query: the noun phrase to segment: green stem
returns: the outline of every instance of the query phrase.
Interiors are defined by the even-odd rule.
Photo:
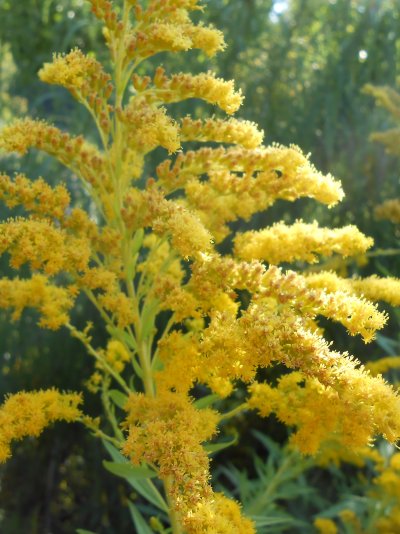
[[[366,257],[370,257],[389,256],[398,255],[400,254],[400,249],[377,249],[377,250],[366,253]]]
[[[100,305],[92,291],[90,289],[84,288],[83,290],[86,295],[92,303],[96,308],[105,322],[105,323],[114,328],[115,326],[112,320],[111,319]]]
[[[249,407],[249,405],[245,402],[235,408],[223,414],[221,414],[220,420],[228,419],[233,417],[237,415],[243,411],[247,410]]]
[[[141,319],[135,329],[136,337],[132,331],[132,336],[135,341],[137,348],[136,352],[137,352],[143,375],[143,383],[146,394],[152,397],[155,397],[155,392],[152,374],[151,361],[151,352],[149,348],[149,342],[145,340],[140,341],[142,329],[142,322]],[[129,265],[130,259],[128,255],[124,255],[125,271],[127,275],[125,278],[128,294],[135,308],[138,315],[139,315],[139,305],[132,278],[127,274],[130,272]]]
[[[108,150],[108,140],[105,136],[103,131],[101,127],[95,112],[94,111],[90,106],[86,100],[86,99],[82,97],[79,101],[88,111],[90,114],[96,126],[98,132],[105,152],[109,151]]]
[[[313,458],[299,460],[299,455],[295,453],[289,453],[270,481],[266,488],[253,502],[250,506],[246,507],[246,514],[251,515],[257,515],[267,508],[268,504],[275,499],[274,495],[277,491],[280,484],[289,479],[296,479],[299,475],[313,464]],[[296,469],[288,473],[288,469],[292,467],[293,464],[296,464]]]
[[[113,370],[100,354],[99,354],[89,342],[86,335],[67,322],[66,326],[71,332],[73,336],[80,340],[86,348],[89,353],[90,354],[95,357],[96,360],[100,362],[102,367],[106,370],[106,372],[114,378],[119,384],[125,392],[129,395],[131,394],[131,390],[121,376]]]
[[[172,530],[171,534],[183,534],[184,532],[181,525],[176,511],[170,495],[171,493],[172,479],[171,475],[165,479],[163,481],[169,509],[169,516]]]
[[[145,390],[146,394],[151,397],[155,397],[155,391],[153,378],[152,374],[151,357],[148,347],[147,343],[143,340],[138,354],[141,367],[143,374],[143,383]]]
[[[122,448],[121,447],[123,442],[116,439],[102,431],[101,429],[94,425],[90,425],[86,420],[80,419],[79,421],[92,431],[95,436],[101,438],[115,446],[118,449]]]
[[[111,425],[115,435],[119,440],[123,441],[124,437],[118,425],[115,415],[111,406],[109,397],[108,392],[108,386],[105,384],[103,384],[102,393],[102,400],[105,411],[108,419]]]

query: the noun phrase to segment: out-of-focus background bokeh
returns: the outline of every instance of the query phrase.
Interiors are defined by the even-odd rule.
[[[374,252],[369,259],[347,266],[348,272],[400,276],[399,234],[392,222],[375,219],[374,208],[382,201],[399,196],[400,160],[369,139],[372,132],[387,130],[395,125],[393,117],[362,90],[366,84],[395,87],[400,71],[400,1],[391,0],[209,0],[203,19],[224,31],[228,46],[226,51],[211,61],[196,51],[178,57],[156,56],[169,70],[197,72],[210,69],[227,79],[234,78],[247,98],[238,116],[257,122],[265,131],[265,143],[298,144],[320,171],[331,173],[342,181],[346,196],[343,203],[331,210],[319,207],[308,199],[289,204],[280,201],[271,209],[253,219],[252,225],[260,227],[282,219],[292,222],[301,217],[309,223],[314,219],[334,227],[352,223],[376,240]],[[105,453],[96,441],[78,426],[59,425],[44,432],[39,440],[28,440],[15,444],[13,457],[0,472],[0,531],[6,534],[70,534],[79,526],[108,534],[133,532],[128,512],[123,505],[127,490],[122,481],[98,468]],[[100,28],[84,0],[0,0],[0,126],[20,116],[43,117],[70,131],[95,138],[89,117],[63,89],[43,84],[37,77],[38,68],[55,52],[66,52],[77,46],[108,62]],[[18,323],[11,323],[8,313],[0,312],[0,394],[55,386],[61,389],[80,390],[92,372],[92,365],[80,345],[64,331],[50,332],[37,328],[34,314],[25,313]],[[251,427],[268,434],[278,443],[284,441],[287,432],[275,421],[262,421],[254,416],[243,421],[243,437],[237,446],[225,451],[224,465],[231,463],[257,480],[252,457],[256,451],[261,458],[273,457],[272,444],[267,451],[251,432]],[[66,182],[78,204],[88,207],[88,201],[68,172],[48,157],[33,152],[22,158],[0,155],[0,170],[10,174],[21,169],[31,178],[43,176],[50,182]],[[380,356],[400,353],[399,316],[389,309],[391,321],[374,344],[366,347],[356,340],[350,340],[337,326],[328,334],[338,347],[354,354],[363,361]],[[310,519],[318,510],[311,497],[298,501],[295,493],[288,501],[298,503],[285,505],[299,521]],[[340,492],[338,479],[345,487],[353,472],[349,469],[341,473],[324,496],[332,505]],[[83,300],[75,311],[74,322],[97,321],[96,313]],[[268,532],[311,532],[299,522],[269,528]],[[312,474],[314,487],[319,491],[329,483],[329,475],[317,471]],[[96,398],[88,392],[85,396],[85,407],[95,415],[97,409]],[[1,277],[10,274],[7,262],[0,262]],[[204,108],[190,102],[191,109],[199,114]],[[0,206],[1,219],[8,217],[6,207]],[[307,479],[301,487],[303,492],[313,484]],[[96,341],[101,344],[104,334],[99,328]],[[224,476],[223,468],[215,477]]]

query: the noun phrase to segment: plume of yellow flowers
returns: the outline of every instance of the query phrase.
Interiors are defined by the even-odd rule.
[[[11,318],[17,321],[26,307],[37,309],[40,327],[54,329],[64,326],[84,344],[94,361],[94,372],[87,386],[93,392],[100,392],[105,410],[98,424],[82,416],[77,406],[81,396],[50,391],[18,394],[7,399],[0,410],[0,461],[9,457],[11,440],[39,434],[45,425],[59,419],[83,421],[95,434],[116,445],[137,466],[149,465],[162,482],[173,534],[250,534],[256,530],[252,520],[243,516],[239,504],[212,489],[210,482],[210,460],[204,444],[217,435],[220,422],[229,417],[215,407],[199,406],[194,399],[198,384],[209,387],[212,399],[229,397],[241,381],[248,386],[248,400],[233,411],[255,409],[263,416],[273,413],[294,430],[291,440],[304,453],[315,454],[327,443],[356,448],[366,447],[379,434],[394,443],[400,436],[400,401],[395,391],[379,376],[372,376],[354,357],[334,351],[317,328],[320,315],[343,324],[351,335],[360,335],[368,343],[388,319],[373,302],[383,300],[399,306],[400,280],[379,278],[347,279],[327,271],[305,274],[298,272],[299,262],[315,263],[333,254],[348,256],[364,253],[373,243],[354,226],[332,229],[301,221],[289,225],[280,221],[266,229],[232,235],[232,223],[268,209],[280,198],[290,202],[304,196],[332,207],[345,196],[338,180],[318,172],[297,146],[262,146],[263,133],[252,123],[233,118],[174,119],[170,104],[196,98],[233,115],[244,99],[232,82],[219,79],[213,72],[168,74],[158,65],[151,76],[141,76],[136,70],[146,59],[162,52],[180,52],[196,48],[211,56],[225,47],[222,34],[215,28],[192,22],[190,12],[204,9],[198,0],[115,0],[90,0],[94,16],[101,22],[112,65],[110,73],[95,58],[78,49],[55,57],[38,72],[43,82],[64,86],[93,118],[100,141],[97,147],[81,136],[73,136],[42,120],[22,119],[7,125],[0,133],[0,149],[21,154],[35,148],[55,158],[76,175],[96,206],[96,217],[73,205],[66,184],[50,187],[43,178],[0,175],[0,200],[26,214],[0,223],[0,253],[7,253],[16,278],[0,278],[0,307],[12,310]],[[90,335],[90,325],[81,331],[71,324],[69,313],[80,293],[97,309],[110,337],[106,347],[96,347]],[[276,384],[257,382],[259,368],[287,368]],[[146,155],[160,147],[164,158],[151,175],[145,175]],[[223,254],[220,242],[232,236],[232,254]],[[32,277],[22,279],[17,271],[28,264]],[[334,528],[321,519],[315,525],[326,533]],[[186,141],[207,145],[186,151]],[[116,403],[126,414],[120,418],[112,403]],[[292,263],[294,271],[280,268],[281,263]]]
[[[27,436],[39,436],[43,429],[53,422],[63,420],[71,422],[79,419],[82,414],[78,406],[82,401],[80,394],[73,394],[61,393],[54,389],[50,390],[33,392],[20,392],[7,398],[4,403],[0,408],[0,422],[1,426],[0,441],[0,461],[3,462],[11,455],[10,444],[13,440],[19,440]]]

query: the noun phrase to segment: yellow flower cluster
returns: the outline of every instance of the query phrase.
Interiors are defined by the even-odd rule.
[[[114,32],[120,28],[120,22],[117,13],[114,8],[113,2],[106,0],[89,0],[92,6],[92,13],[99,19],[105,22],[106,28]]]
[[[371,377],[363,371],[347,365],[346,372],[339,362],[332,372],[332,386],[325,385],[315,378],[308,378],[300,372],[293,372],[280,378],[276,388],[263,384],[255,383],[249,387],[251,394],[248,405],[259,410],[261,415],[265,417],[274,412],[279,419],[289,426],[293,426],[298,429],[291,437],[292,442],[305,454],[315,454],[326,439],[334,439],[346,447],[358,448],[369,444],[372,436],[379,432],[391,441],[396,440],[400,429],[396,414],[400,408],[400,399],[392,389],[379,377]],[[314,409],[318,404],[318,410]]]
[[[153,230],[157,235],[170,234],[172,239],[172,245],[181,255],[185,259],[199,252],[210,250],[212,238],[210,234],[202,226],[197,218],[191,212],[180,206],[172,201],[167,201],[169,202],[162,211],[162,215],[154,221],[152,226]]]
[[[105,73],[101,64],[92,57],[87,56],[80,50],[76,48],[66,55],[60,54],[54,54],[52,63],[45,63],[38,74],[40,78],[44,83],[61,85],[72,91],[77,90],[81,91],[88,79],[97,84],[97,87],[92,88],[98,90],[110,82],[111,77]]]
[[[390,199],[380,204],[376,207],[374,211],[375,215],[378,219],[386,219],[390,221],[395,224],[400,224],[400,199]]]
[[[164,19],[173,21],[180,17],[182,9],[187,12],[191,11],[202,10],[204,8],[200,5],[198,0],[153,0],[149,1],[145,10],[136,2],[132,0],[132,3],[135,7],[135,18],[139,21],[151,22],[158,19]]]
[[[224,40],[221,32],[211,27],[205,27],[201,25],[196,26],[190,23],[186,17],[182,17],[181,23],[171,22],[160,22],[156,21],[146,25],[141,31],[132,32],[128,48],[128,53],[131,58],[146,58],[165,51],[173,52],[186,51],[190,49],[202,49],[208,56],[212,56],[224,48]]]
[[[393,88],[386,86],[373,86],[369,84],[364,87],[364,92],[373,96],[379,105],[387,109],[396,121],[400,121],[400,94]],[[388,153],[396,155],[400,155],[400,128],[398,127],[382,132],[376,132],[371,135],[371,140],[376,141],[384,145]]]
[[[265,288],[260,291],[266,297],[274,296],[283,303],[290,301],[290,306],[295,305],[299,313],[315,318],[319,314],[340,322],[346,327],[351,335],[360,333],[366,342],[371,341],[376,331],[382,328],[386,321],[386,316],[377,309],[375,305],[362,298],[351,294],[336,287],[335,289],[324,286],[310,287],[308,282],[310,277],[305,277],[292,271],[287,271],[284,275],[278,267],[271,266],[264,276],[263,283]]]
[[[400,306],[400,279],[392,277],[380,278],[375,275],[361,279],[351,279],[351,285],[356,294],[363,295],[368,299],[374,301],[382,300],[394,306]]]
[[[384,132],[377,132],[373,133],[370,137],[372,141],[378,142],[384,145],[386,148],[387,153],[395,155],[399,155],[400,153],[399,149],[400,143],[400,128],[393,128],[395,129],[390,129]]]
[[[39,326],[55,330],[67,323],[69,319],[68,314],[74,303],[74,287],[68,289],[52,285],[44,275],[34,275],[29,279],[8,279],[4,278],[0,279],[0,308],[11,308],[14,310],[12,316],[13,320],[19,319],[24,308],[33,308],[38,310],[40,314]]]
[[[153,0],[143,9],[137,2],[127,2],[126,7],[130,10],[133,6],[136,21],[133,25],[125,19],[121,19],[110,1],[103,0],[91,0],[92,10],[96,17],[105,23],[105,29],[104,34],[114,60],[122,50],[124,64],[133,60],[139,62],[162,51],[177,52],[197,48],[203,50],[208,56],[212,56],[220,50],[224,49],[225,45],[222,33],[211,26],[194,25],[189,16],[189,11],[201,9],[196,2],[180,1],[176,2]],[[123,48],[118,46],[123,44]]]
[[[315,220],[312,224],[307,224],[301,221],[288,225],[282,222],[276,223],[271,227],[260,231],[252,231],[239,234],[235,237],[235,253],[237,257],[247,260],[258,259],[275,265],[285,262],[304,261],[310,263],[318,262],[318,255],[326,256],[328,257],[335,253],[345,257],[364,253],[373,244],[373,240],[364,236],[355,226],[348,226],[338,229],[320,228]]]
[[[274,146],[269,148],[248,149],[239,147],[211,149],[205,148],[178,155],[174,162],[168,159],[161,163],[157,169],[158,181],[168,193],[183,189],[185,196],[183,201],[189,208],[197,213],[204,226],[210,230],[218,243],[231,232],[226,223],[242,218],[248,220],[254,213],[262,211],[269,207],[279,198],[291,201],[304,196],[310,197],[332,206],[342,198],[343,192],[339,183],[330,176],[322,176],[310,164],[305,156],[295,147],[287,148]],[[209,180],[199,179],[206,174]]]
[[[132,150],[145,154],[159,146],[166,148],[170,153],[175,152],[180,148],[179,132],[177,124],[168,116],[165,109],[148,103],[144,100],[132,99],[130,103],[119,114],[119,118],[125,125],[125,137],[127,146]]]
[[[119,341],[114,338],[107,343],[107,347],[105,353],[105,360],[110,366],[114,371],[120,374],[124,369],[126,365],[130,360],[130,355],[125,346]]]
[[[189,534],[256,534],[253,522],[247,518],[242,516],[240,510],[240,506],[234,501],[226,497],[220,493],[215,493],[212,502],[205,504],[199,503],[194,511],[189,514],[185,522]]]
[[[221,192],[234,192],[238,194],[253,193],[257,190],[264,203],[257,209],[249,213],[249,215],[268,207],[278,198],[293,200],[303,196],[313,198],[329,206],[333,206],[343,198],[344,194],[339,182],[335,181],[332,176],[319,174],[297,147],[289,147],[273,146],[265,148],[247,149],[238,147],[213,149],[209,148],[204,148],[197,151],[191,151],[178,155],[173,165],[171,161],[167,160],[159,165],[157,172],[158,178],[167,191],[172,191],[182,188],[195,177],[216,172],[229,173],[243,173],[243,177],[232,175],[220,184]],[[219,179],[224,178],[224,173]]]
[[[381,467],[379,475],[373,480],[374,484],[369,493],[369,497],[378,500],[380,508],[385,512],[375,519],[374,524],[370,526],[376,532],[384,534],[391,534],[397,532],[400,528],[400,453],[394,453],[390,460],[389,465]]]
[[[20,119],[2,129],[0,133],[0,148],[10,152],[17,152],[22,155],[32,147],[43,151],[54,157],[93,186],[100,189],[106,187],[109,182],[106,171],[103,157],[97,148],[85,141],[82,136],[74,137],[43,121],[28,119]]]
[[[14,308],[13,318],[18,319],[24,307],[33,307],[41,313],[40,325],[47,328],[56,329],[68,322],[68,314],[77,292],[77,287],[70,282],[79,282],[79,278],[88,274],[93,245],[98,236],[93,230],[93,224],[83,210],[69,208],[70,196],[64,185],[58,185],[53,188],[46,184],[42,178],[32,181],[20,174],[13,179],[5,175],[0,175],[0,196],[9,208],[22,207],[33,215],[26,218],[11,219],[0,224],[0,254],[8,253],[10,266],[16,270],[27,263],[34,274],[31,279],[19,279],[11,280],[4,278],[0,280],[3,298],[1,306]],[[62,272],[68,274],[69,288],[58,287],[49,279]],[[37,270],[42,272],[44,276],[37,274]]]
[[[173,318],[174,322],[178,323],[189,317],[198,319],[202,316],[198,310],[198,303],[192,294],[182,287],[174,280],[170,277],[164,276],[155,284],[154,293],[159,302],[160,310],[169,310],[173,312]]]
[[[212,236],[203,225],[195,213],[183,206],[181,202],[174,200],[167,200],[163,192],[152,183],[145,192],[130,188],[125,198],[125,203],[122,213],[126,226],[133,231],[146,227],[151,228],[154,234],[161,237],[170,237],[172,247],[185,259],[198,253],[211,251]]]
[[[375,275],[361,279],[362,278],[344,278],[340,277],[333,272],[321,271],[322,272],[306,275],[306,282],[308,287],[316,289],[325,289],[332,292],[338,291],[363,296],[369,300],[374,301],[382,300],[394,306],[400,306],[400,279],[392,277],[380,278]]]
[[[207,383],[213,391],[224,397],[231,393],[234,380],[252,381],[259,366],[268,367],[274,359],[290,367],[299,368],[332,386],[336,383],[335,368],[339,361],[343,368],[343,373],[352,373],[353,365],[348,368],[349,361],[337,359],[339,355],[331,351],[323,338],[315,332],[314,318],[320,314],[342,322],[352,334],[361,333],[366,341],[370,340],[376,330],[384,324],[385,318],[372,304],[343,292],[328,293],[324,291],[308,290],[304,278],[294,273],[283,274],[276,266],[265,271],[260,264],[255,263],[252,268],[244,262],[240,264],[231,260],[225,261],[215,256],[205,265],[198,261],[194,263],[192,278],[188,287],[187,300],[191,307],[191,316],[195,318],[198,309],[210,315],[210,322],[200,336],[194,331],[189,335],[173,331],[160,345],[160,357],[165,366],[158,376],[158,384],[187,393],[196,381]],[[257,292],[247,309],[237,318],[238,304],[229,296],[234,289],[254,290],[257,286]]]
[[[138,316],[131,301],[126,294],[120,288],[118,284],[104,293],[99,294],[97,298],[99,304],[106,311],[110,312],[113,322],[117,324],[119,328],[123,329],[136,323],[138,319]]]
[[[400,369],[400,356],[390,356],[388,357],[384,357],[377,360],[367,362],[364,367],[374,376],[380,375],[385,373],[392,369]]]
[[[317,530],[319,534],[336,534],[338,533],[338,529],[334,521],[330,519],[319,517],[321,518],[316,518],[314,521],[314,525]]]
[[[70,422],[78,420],[81,417],[82,413],[78,407],[82,400],[80,394],[73,394],[61,393],[53,388],[49,390],[33,392],[20,392],[14,395],[9,396],[0,407],[0,462],[4,462],[11,454],[10,445],[13,440],[19,440],[27,436],[38,437],[46,426],[56,421],[64,420]]]
[[[369,445],[356,448],[344,448],[340,442],[334,439],[332,440],[327,440],[322,444],[320,449],[315,457],[315,464],[321,467],[326,468],[333,465],[339,468],[343,463],[352,465],[358,468],[363,468],[368,460],[379,466],[384,460],[376,448]]]
[[[38,74],[41,80],[46,83],[60,85],[66,87],[77,100],[82,102],[94,113],[103,132],[108,133],[111,128],[111,121],[110,114],[114,108],[107,102],[115,87],[111,82],[111,76],[104,71],[102,64],[98,62],[95,58],[85,55],[80,49],[76,48],[66,55],[54,54],[52,63],[45,63],[43,67]]]
[[[157,467],[160,478],[168,482],[173,504],[189,534],[195,534],[203,532],[212,532],[210,519],[219,515],[221,498],[214,497],[209,482],[209,461],[206,453],[200,444],[215,435],[218,421],[218,414],[210,409],[197,410],[192,404],[189,398],[169,392],[162,392],[155,398],[150,398],[140,394],[132,394],[125,407],[128,414],[126,424],[129,430],[129,434],[124,446],[124,452],[136,464],[147,462]],[[232,524],[236,526],[241,520],[237,507],[233,502],[222,515],[224,525]],[[190,422],[190,432],[188,432],[188,422]]]
[[[37,220],[31,218],[27,219],[16,219],[0,224],[0,255],[7,251],[10,256],[10,265],[16,269],[29,262],[31,270],[41,270],[50,276],[62,271],[71,272],[82,271],[87,267],[90,255],[90,249],[86,239],[70,236],[64,231],[57,228],[47,220]]]
[[[251,149],[255,148],[261,144],[263,139],[263,132],[258,129],[256,124],[249,121],[243,121],[232,118],[228,120],[217,119],[195,120],[188,116],[182,119],[181,124],[180,135],[181,141],[201,141],[199,142],[211,141],[220,143],[235,144],[243,146],[244,148]]]
[[[77,283],[79,286],[93,290],[99,289],[105,292],[114,292],[117,287],[117,280],[116,273],[112,271],[106,269],[102,267],[95,267],[86,270],[82,274],[77,281]]]
[[[137,271],[143,273],[146,278],[153,280],[159,275],[164,273],[172,277],[176,282],[180,284],[184,276],[184,272],[182,268],[181,260],[173,252],[170,243],[166,240],[158,238],[154,233],[148,233],[143,240],[143,246],[149,249],[149,253],[145,260],[139,263],[137,267]]]
[[[388,86],[374,86],[367,84],[362,91],[373,96],[378,104],[386,109],[396,118],[400,120],[400,95],[397,91],[392,88]]]
[[[360,519],[353,510],[349,509],[343,509],[338,514],[340,518],[344,524],[349,530],[355,534],[363,534],[364,531],[362,527]]]
[[[172,75],[169,79],[165,74],[163,67],[158,67],[153,78],[153,86],[148,87],[149,79],[134,75],[133,80],[133,84],[136,91],[150,103],[170,103],[179,102],[191,98],[196,98],[201,99],[211,104],[215,104],[227,113],[231,114],[238,110],[243,100],[241,93],[234,90],[234,83],[218,78],[212,73],[203,73],[196,75],[181,73]]]
[[[109,380],[108,376],[111,372],[118,376],[123,372],[128,362],[131,362],[131,356],[126,346],[120,341],[116,339],[110,339],[105,349],[99,349],[91,354],[96,355],[95,370],[85,384],[88,390],[93,393],[97,393],[103,384],[109,387]],[[73,329],[73,334],[80,339],[86,339],[89,344],[92,340],[89,333],[93,325],[89,321],[84,331],[80,333],[75,329]]]
[[[84,237],[92,243],[97,243],[101,246],[101,235],[99,235],[99,229],[95,222],[85,210],[76,207],[71,209],[63,222],[62,226],[73,235],[80,237]]]
[[[163,369],[156,374],[156,381],[157,389],[160,393],[171,390],[175,391],[180,395],[187,395],[194,385],[197,380],[202,368],[202,362],[200,358],[199,341],[198,337],[192,332],[186,335],[181,332],[175,331],[159,342],[159,358],[163,364]]]
[[[7,207],[12,208],[22,205],[25,210],[34,214],[39,217],[48,217],[55,218],[60,220],[64,218],[66,210],[70,203],[70,195],[65,185],[59,184],[52,188],[41,178],[34,181],[29,180],[25,175],[21,174],[16,175],[14,179],[4,174],[0,174],[0,199],[3,200]]]

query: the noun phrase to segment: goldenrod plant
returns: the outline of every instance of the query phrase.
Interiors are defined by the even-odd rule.
[[[80,422],[103,441],[113,461],[104,463],[110,471],[125,478],[156,512],[148,523],[134,503],[128,503],[137,532],[233,534],[257,532],[255,520],[241,513],[240,503],[211,488],[209,454],[225,445],[214,441],[223,422],[246,410],[255,410],[263,417],[273,413],[294,431],[290,440],[303,454],[316,454],[327,442],[361,451],[379,434],[393,444],[400,436],[400,399],[382,377],[369,374],[353,356],[335,351],[318,326],[319,315],[343,324],[349,333],[369,342],[388,319],[373,301],[382,300],[399,305],[400,283],[397,279],[346,279],[329,272],[306,273],[303,267],[333,254],[346,257],[362,254],[374,243],[354,226],[332,229],[299,220],[292,225],[279,222],[266,229],[233,234],[231,223],[264,211],[280,199],[292,201],[305,196],[330,207],[343,199],[342,185],[331,176],[319,173],[297,146],[262,146],[263,133],[252,123],[232,118],[173,118],[174,103],[198,98],[232,116],[244,100],[231,81],[222,80],[211,72],[170,74],[159,64],[150,75],[142,75],[144,62],[161,52],[179,53],[197,48],[210,57],[225,48],[223,36],[216,28],[191,21],[190,13],[204,9],[197,0],[120,1],[90,0],[92,11],[102,25],[112,67],[109,72],[96,58],[76,48],[65,55],[57,55],[38,72],[42,81],[63,86],[91,115],[98,132],[98,146],[42,120],[24,119],[9,124],[0,132],[0,148],[22,154],[33,148],[49,154],[72,171],[71,180],[78,180],[93,203],[88,212],[72,204],[67,185],[49,186],[43,178],[32,180],[22,174],[0,176],[0,196],[9,208],[23,208],[25,215],[8,219],[0,225],[0,249],[20,276],[0,279],[0,306],[12,310],[11,319],[18,319],[25,308],[34,308],[39,314],[39,326],[54,330],[66,327],[85,347],[95,366],[87,390],[100,394],[105,411],[94,419],[85,415],[82,393],[66,393],[56,390],[21,392],[8,397],[0,409],[0,460],[10,457],[13,441],[40,434],[47,425],[59,420]],[[70,313],[79,295],[85,296],[97,310],[110,339],[104,347],[94,345],[89,322],[82,331],[71,322]],[[243,402],[224,412],[222,399],[234,399],[236,389],[244,384],[248,392]],[[149,175],[144,164],[154,149],[164,150],[163,161]],[[274,370],[275,380],[259,382],[259,369]]]

